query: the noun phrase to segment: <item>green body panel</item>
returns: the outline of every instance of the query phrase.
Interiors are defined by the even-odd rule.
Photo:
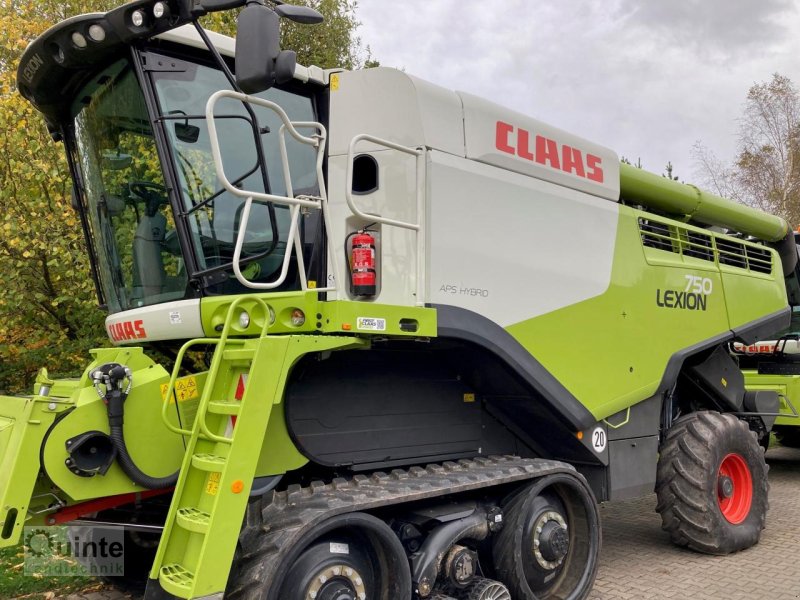
[[[686,255],[684,247],[670,251],[643,246],[637,220],[654,216],[621,205],[610,287],[602,295],[511,326],[507,329],[599,420],[652,396],[660,384],[670,357],[675,353],[730,330],[786,308],[787,300],[779,261],[772,250],[772,273],[764,274],[719,265],[718,260],[702,260]],[[710,280],[712,288],[705,301],[705,310],[664,307],[664,291],[685,292],[691,284],[686,275]],[[657,220],[672,227],[677,240],[681,231],[697,232],[709,236],[710,232],[664,218]],[[593,358],[581,361],[582,353]]]
[[[791,231],[785,220],[699,189],[692,185],[683,184],[626,164],[620,163],[620,187],[622,197],[642,204],[651,208],[682,216],[687,220],[724,227],[767,241],[780,241]]]
[[[287,429],[284,410],[285,406],[282,402],[273,407],[264,438],[259,460],[256,469],[256,476],[267,476],[285,473],[303,466],[309,462],[305,456],[300,453],[290,436]]]
[[[800,418],[795,418],[788,403],[789,401],[800,414],[800,375],[774,375],[760,374],[755,370],[743,370],[746,389],[754,391],[764,390],[777,392],[779,396],[780,407],[778,412],[788,415],[776,418],[775,425],[782,426],[800,426]]]
[[[157,477],[168,475],[179,468],[185,451],[182,438],[169,431],[164,425],[161,415],[162,396],[160,388],[169,378],[167,371],[147,357],[140,348],[122,348],[94,351],[96,359],[86,371],[91,371],[94,367],[107,362],[116,362],[129,366],[133,372],[134,385],[125,404],[125,419],[123,427],[127,447],[132,458],[143,471]],[[63,462],[67,456],[65,446],[67,440],[84,432],[94,430],[108,433],[107,408],[87,378],[83,386],[75,390],[71,399],[74,409],[59,422],[48,437],[43,449],[46,471],[50,479],[72,502],[145,490],[132,482],[115,461],[105,475],[97,475],[91,478],[79,477],[72,473]],[[169,411],[174,423],[178,423],[176,412]]]
[[[0,396],[0,524],[3,533],[0,537],[0,547],[12,546],[18,543],[26,518],[32,499],[33,492],[39,469],[39,450],[44,435],[60,410],[50,410],[50,399],[41,396],[23,397]],[[14,519],[13,526],[10,519]]]
[[[247,311],[250,316],[250,326],[243,330],[235,320],[231,325],[231,335],[256,335],[269,317],[260,306],[259,300],[265,301],[276,317],[269,327],[269,335],[308,333],[358,333],[368,335],[428,337],[436,337],[436,313],[433,308],[398,306],[359,301],[319,301],[317,291],[270,294],[266,293],[204,298],[201,302],[201,316],[205,334],[210,337],[218,336],[223,325],[229,308],[233,302],[240,301],[236,312]],[[373,329],[359,328],[359,318],[385,319],[385,329]],[[292,326],[291,321],[292,311],[300,308],[306,316],[305,323],[300,326]],[[401,321],[415,324],[415,330],[401,328]]]

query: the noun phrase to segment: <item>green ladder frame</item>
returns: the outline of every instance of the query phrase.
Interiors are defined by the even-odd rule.
[[[353,337],[306,335],[268,336],[266,321],[259,338],[229,339],[231,324],[243,298],[239,298],[230,305],[220,338],[202,338],[188,341],[178,354],[163,409],[166,413],[184,356],[190,348],[199,345],[216,345],[191,432],[166,422],[171,431],[188,437],[186,452],[150,577],[157,580],[163,590],[179,598],[221,597],[225,589],[273,405],[281,403],[287,374],[296,360],[307,353],[368,346],[368,341]],[[245,390],[240,402],[228,397],[239,376],[247,373]],[[270,314],[263,299],[248,296],[260,304],[264,314]],[[229,437],[224,435],[231,417],[237,417]]]

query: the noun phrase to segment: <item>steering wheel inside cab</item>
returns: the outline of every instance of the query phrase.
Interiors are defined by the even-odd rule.
[[[144,213],[149,217],[155,216],[158,212],[160,207],[168,205],[169,201],[166,187],[160,184],[147,181],[133,181],[128,183],[128,199],[134,202],[144,202]]]

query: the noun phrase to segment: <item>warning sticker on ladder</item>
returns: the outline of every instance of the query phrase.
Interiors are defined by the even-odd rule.
[[[234,397],[234,400],[241,401],[244,395],[247,381],[247,374],[241,374],[239,377]],[[228,421],[228,422],[224,436],[231,438],[237,417],[235,416],[231,416]]]
[[[216,495],[219,489],[219,483],[222,475],[218,472],[213,472],[209,474],[206,483],[206,493],[210,495]]]
[[[188,376],[176,380],[173,392],[173,397],[169,399],[171,404],[175,404],[176,398],[178,402],[182,402],[200,397],[196,377],[192,376]],[[165,383],[160,386],[162,399],[166,400],[169,384]]]

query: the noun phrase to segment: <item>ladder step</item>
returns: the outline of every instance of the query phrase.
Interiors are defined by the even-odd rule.
[[[194,574],[178,564],[171,564],[161,567],[159,575],[159,581],[164,591],[175,596],[182,598],[189,598],[191,594],[194,580]]]
[[[241,401],[210,401],[207,410],[210,413],[226,415],[238,415],[240,411],[241,405]]]
[[[223,359],[228,361],[241,362],[249,362],[253,360],[255,352],[252,348],[229,348],[224,350],[223,351]]]
[[[189,531],[203,534],[207,532],[210,519],[209,514],[196,508],[190,507],[179,508],[176,514],[176,521],[179,526]]]
[[[216,472],[221,472],[226,464],[226,458],[218,455],[210,454],[196,454],[192,456],[192,466],[203,471]]]

